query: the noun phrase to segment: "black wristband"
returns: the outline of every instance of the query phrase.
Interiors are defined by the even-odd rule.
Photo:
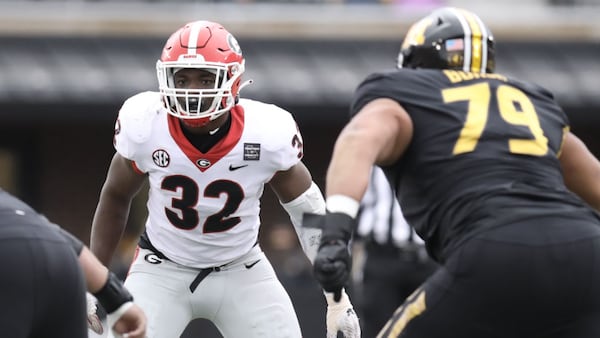
[[[344,213],[335,213],[327,212],[326,215],[320,215],[309,213],[304,213],[303,218],[303,227],[322,229],[321,244],[333,241],[342,241],[345,245],[349,242],[352,236],[353,230],[355,227],[356,220]]]
[[[328,241],[342,241],[345,245],[349,242],[352,237],[353,231],[356,225],[356,220],[345,213],[341,213],[337,212],[333,213],[327,211],[325,218],[325,227],[324,225],[321,238],[321,242],[324,243]]]
[[[106,311],[109,314],[115,311],[123,304],[130,301],[133,301],[133,297],[123,285],[113,272],[109,272],[107,283],[97,292],[93,294],[98,300],[98,301]]]

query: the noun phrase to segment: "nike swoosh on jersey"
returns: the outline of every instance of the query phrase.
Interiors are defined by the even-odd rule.
[[[248,264],[244,264],[244,265],[247,269],[251,269],[254,266],[259,262],[260,262],[261,259],[259,259],[253,262]]]
[[[237,169],[243,168],[249,165],[247,164],[237,166],[233,166],[231,163],[229,166],[229,170],[232,171],[239,170]]]

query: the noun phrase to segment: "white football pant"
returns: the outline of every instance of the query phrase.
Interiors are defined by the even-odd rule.
[[[198,285],[194,292],[190,292],[190,285],[198,275],[199,270],[185,267],[168,260],[158,258],[152,251],[140,248],[130,269],[125,285],[132,294],[135,302],[144,310],[148,320],[147,338],[175,338],[180,336],[191,321],[197,318],[209,319],[218,329],[225,338],[261,338],[265,337],[278,338],[298,338],[302,336],[298,320],[289,296],[278,279],[270,263],[258,245],[247,254],[215,271],[208,274]]]

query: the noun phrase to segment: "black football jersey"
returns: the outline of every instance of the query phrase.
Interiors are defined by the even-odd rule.
[[[394,71],[371,74],[357,89],[351,108],[352,116],[369,102],[378,98],[390,98],[401,104],[411,117],[414,130],[411,143],[399,162],[384,169],[399,198],[405,217],[425,241],[431,254],[440,262],[463,240],[483,230],[536,217],[556,214],[565,217],[595,217],[595,213],[565,187],[558,158],[569,124],[567,116],[555,101],[551,93],[539,86],[515,80],[499,74],[478,74],[452,70],[400,69]]]
[[[63,230],[57,225],[48,221],[46,217],[40,214],[25,203],[11,194],[1,189],[0,190],[0,238],[26,238],[37,239],[41,238],[57,240],[63,242],[64,240]]]

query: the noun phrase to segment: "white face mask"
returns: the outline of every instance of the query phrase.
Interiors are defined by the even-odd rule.
[[[228,111],[237,103],[233,88],[235,85],[239,85],[239,79],[243,73],[244,69],[243,64],[234,63],[228,64],[208,62],[195,62],[192,64],[178,61],[174,62],[165,62],[157,61],[157,72],[159,83],[159,91],[163,94],[168,110],[170,114],[182,119],[204,119],[207,123]],[[173,75],[185,68],[196,68],[216,75],[215,86],[211,88],[197,89],[175,88]],[[227,74],[232,74],[228,79]]]

